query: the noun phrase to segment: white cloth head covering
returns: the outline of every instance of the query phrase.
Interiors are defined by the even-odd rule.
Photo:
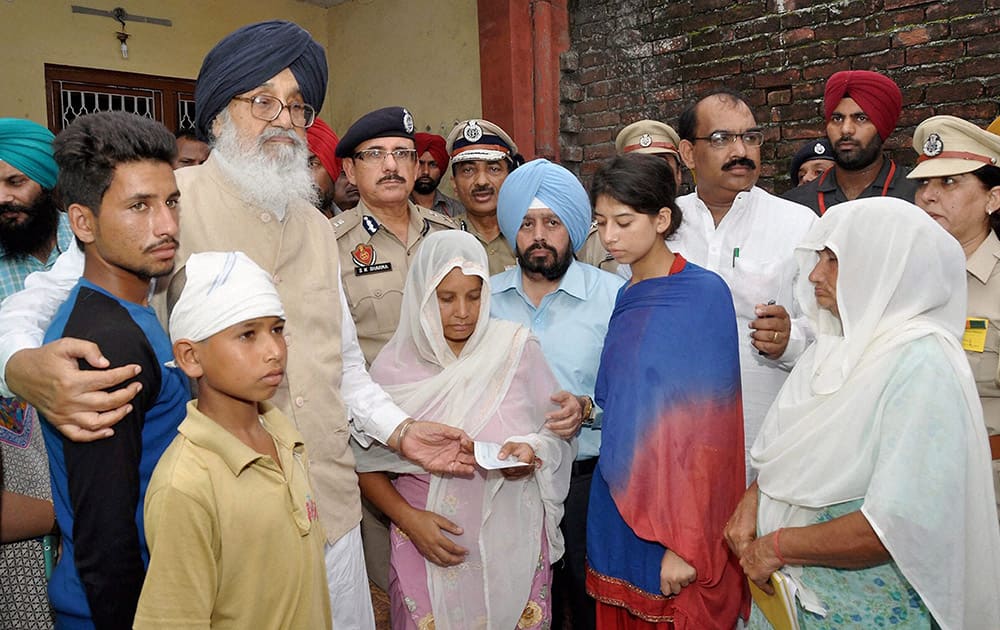
[[[553,409],[548,397],[560,388],[541,354],[539,344],[527,329],[513,322],[489,318],[488,260],[481,244],[469,233],[450,229],[426,237],[410,266],[404,290],[399,328],[371,365],[371,375],[404,411],[417,419],[433,420],[464,429],[471,437],[492,434],[490,441],[520,441],[530,444],[544,464],[527,479],[507,482],[497,470],[478,474],[473,480],[432,475],[426,509],[466,524],[481,520],[478,548],[483,565],[478,577],[464,574],[461,585],[447,585],[454,574],[429,562],[425,565],[436,627],[440,630],[458,630],[474,626],[472,619],[489,617],[489,627],[514,628],[527,601],[540,550],[542,531],[547,537],[551,562],[562,556],[563,544],[559,528],[573,457],[572,445],[544,429],[545,413]],[[483,281],[477,326],[457,358],[444,338],[436,290],[443,277],[456,268]],[[378,470],[420,474],[426,472],[376,443],[366,450],[353,443],[359,472]],[[485,484],[485,488],[470,489],[470,484]]]
[[[284,318],[285,314],[276,289],[269,275],[242,252],[204,252],[190,255],[184,266],[185,285],[169,316],[169,332],[172,343],[184,338],[198,343],[228,327],[254,318],[271,316]]]
[[[757,523],[762,535],[785,526],[811,525],[819,509],[863,498],[862,512],[896,563],[942,628],[1000,628],[1000,534],[995,513],[987,442],[978,395],[961,343],[966,307],[965,258],[959,243],[916,206],[893,198],[867,198],[836,205],[815,224],[795,253],[800,265],[796,296],[817,332],[816,342],[802,355],[771,408],[750,452],[761,492]],[[824,247],[838,256],[837,301],[840,319],[819,307],[808,277]]]

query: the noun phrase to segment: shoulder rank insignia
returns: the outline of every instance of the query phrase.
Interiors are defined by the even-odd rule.
[[[380,226],[376,219],[369,215],[364,215],[362,221],[362,225],[366,231],[370,235],[374,235],[378,230]]]

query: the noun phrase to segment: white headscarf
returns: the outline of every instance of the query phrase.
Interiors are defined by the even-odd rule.
[[[202,341],[228,327],[255,318],[272,316],[284,318],[285,314],[276,289],[269,275],[242,252],[204,252],[190,255],[184,266],[185,284],[169,315],[169,332],[172,343],[184,338],[196,342]]]
[[[559,386],[542,357],[538,343],[526,328],[512,322],[489,318],[488,260],[481,244],[468,233],[450,229],[426,237],[408,271],[398,329],[371,366],[371,374],[402,409],[415,418],[437,421],[464,429],[474,439],[505,407],[518,410],[517,417],[504,419],[505,425],[519,426],[525,434],[505,439],[529,443],[543,464],[529,479],[507,482],[497,470],[486,473],[482,510],[463,501],[463,485],[471,482],[432,474],[426,509],[457,520],[481,518],[479,549],[483,565],[479,580],[465,579],[458,589],[476,595],[461,599],[466,619],[489,618],[489,628],[514,628],[526,603],[538,560],[543,527],[549,544],[549,561],[554,562],[563,554],[563,542],[558,527],[569,486],[569,471],[574,456],[570,444],[544,429],[545,413],[553,408],[547,399]],[[478,322],[457,358],[444,338],[436,294],[437,285],[455,268],[483,279]],[[428,562],[426,568],[436,627],[440,630],[464,630],[466,622],[453,622],[445,612],[457,605],[445,596],[450,571]],[[423,470],[375,443],[365,450],[354,444],[359,472],[378,470],[422,474]],[[510,390],[517,374],[521,387],[528,391]],[[484,595],[486,610],[472,610]],[[534,361],[521,361],[531,353]]]
[[[1000,628],[1000,537],[995,514],[986,434],[973,378],[960,343],[966,310],[965,256],[957,242],[914,204],[891,198],[865,198],[835,206],[814,225],[796,252],[800,270],[796,296],[817,332],[816,342],[802,355],[773,404],[750,454],[762,493],[757,521],[762,534],[787,526],[808,526],[822,507],[864,498],[862,511],[908,581],[943,628]],[[823,248],[829,248],[838,258],[837,299],[840,319],[819,308],[808,278]]]

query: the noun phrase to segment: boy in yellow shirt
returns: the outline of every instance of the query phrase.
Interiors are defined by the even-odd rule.
[[[178,296],[170,314],[169,327],[176,365],[197,382],[198,398],[188,403],[187,416],[154,471],[145,499],[145,526],[151,558],[135,618],[135,628],[331,628],[331,618],[323,555],[324,538],[310,486],[306,452],[301,435],[283,414],[268,402],[283,381],[287,350],[283,333],[284,313],[276,290],[267,274],[241,252],[210,252],[192,255],[172,282],[167,298]]]

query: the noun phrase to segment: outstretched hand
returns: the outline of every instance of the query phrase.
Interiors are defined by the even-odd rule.
[[[130,402],[141,389],[141,384],[137,382],[111,392],[104,391],[138,375],[140,367],[134,364],[108,369],[109,363],[95,343],[73,338],[64,338],[49,343],[39,348],[20,350],[9,359],[5,372],[9,389],[31,404],[68,439],[78,442],[87,442],[109,437],[115,433],[111,427],[133,409]],[[85,370],[78,367],[81,358],[96,370]]]
[[[398,447],[403,456],[424,468],[428,472],[458,476],[471,476],[474,472],[475,459],[473,441],[463,430],[444,424],[428,421],[414,421],[406,430]]]

